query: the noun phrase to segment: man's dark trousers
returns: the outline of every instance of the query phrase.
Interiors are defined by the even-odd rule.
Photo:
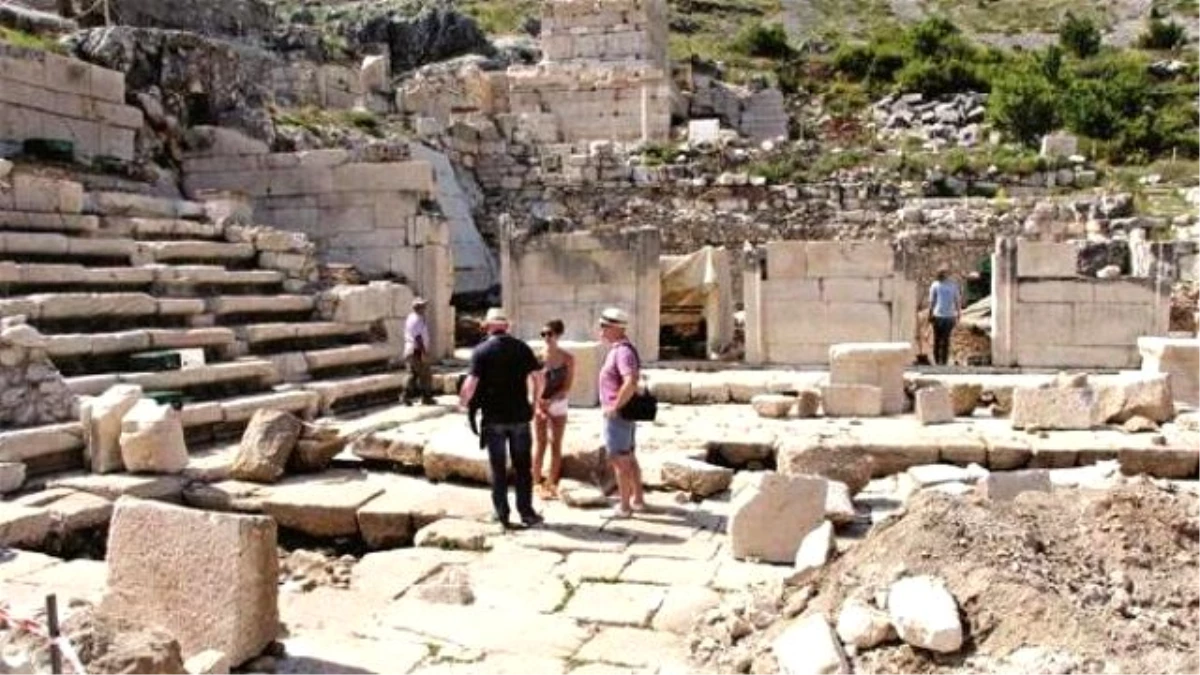
[[[506,424],[484,424],[482,431],[483,440],[489,455],[493,506],[500,522],[507,522],[509,517],[507,460],[510,452],[515,484],[517,510],[523,520],[537,518],[532,503],[532,487],[531,458],[532,436],[529,422]]]
[[[936,365],[945,365],[949,362],[950,342],[951,335],[956,324],[956,319],[953,317],[933,317],[934,345],[934,360]]]

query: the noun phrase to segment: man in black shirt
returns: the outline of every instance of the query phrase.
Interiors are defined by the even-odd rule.
[[[517,509],[523,524],[530,526],[542,523],[542,518],[532,509],[531,436],[530,423],[534,414],[530,396],[531,389],[534,401],[540,394],[540,364],[529,345],[508,334],[509,321],[503,310],[493,308],[488,311],[484,326],[490,337],[474,349],[469,374],[460,392],[460,402],[464,408],[475,404],[482,412],[481,435],[489,455],[493,503],[496,517],[506,528],[510,527],[509,516],[507,461],[510,453],[515,479]]]

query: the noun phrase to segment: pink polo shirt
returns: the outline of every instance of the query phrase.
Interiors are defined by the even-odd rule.
[[[638,359],[628,339],[622,339],[610,348],[599,372],[599,395],[602,406],[610,406],[616,401],[619,390],[625,378],[637,374],[639,367]]]

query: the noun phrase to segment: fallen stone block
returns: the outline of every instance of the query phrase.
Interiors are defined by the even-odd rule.
[[[733,557],[740,559],[757,559],[768,562],[794,563],[796,551],[805,535],[820,524],[823,519],[827,488],[825,479],[809,476],[790,477],[774,473],[767,472],[755,483],[749,485],[734,496],[731,506],[728,530]]]
[[[993,471],[985,478],[977,484],[977,489],[982,497],[995,501],[1010,501],[1023,492],[1051,492],[1051,484],[1049,471],[1044,469],[1034,469],[1017,471]]]
[[[1042,387],[1018,387],[1013,390],[1012,424],[1014,429],[1037,430],[1082,430],[1092,428],[1095,424],[1093,410],[1097,402],[1096,392],[1089,387],[1065,387],[1046,386]]]
[[[1142,359],[1141,370],[1145,373],[1169,373],[1172,392],[1175,400],[1193,406],[1200,406],[1200,338],[1181,338],[1139,337],[1137,344]]]
[[[797,401],[796,397],[778,394],[759,394],[751,398],[750,403],[754,411],[761,417],[773,419],[780,419],[788,417],[789,413],[796,405]]]
[[[452,478],[458,478],[481,484],[489,484],[489,463],[487,453],[479,449],[479,439],[464,425],[460,427],[456,426],[432,435],[424,447],[422,458],[425,474],[431,480],[440,481]]]
[[[851,598],[845,601],[838,615],[836,626],[836,633],[843,642],[861,650],[870,649],[886,642],[896,639],[896,634],[887,612],[875,608],[860,600]]]
[[[37,546],[43,541],[49,532],[52,524],[50,513],[44,509],[40,508],[25,506],[9,502],[0,502],[0,546]]]
[[[803,583],[826,564],[834,548],[833,524],[829,520],[825,521],[806,535],[795,553],[794,566],[795,571],[789,582],[795,586]]]
[[[846,343],[831,346],[829,352],[830,372],[829,381],[831,385],[866,385],[879,388],[883,415],[904,413],[907,401],[904,385],[904,370],[912,361],[912,345],[905,342],[891,343]]]
[[[930,576],[917,576],[902,579],[893,583],[889,591],[887,605],[892,622],[900,638],[905,642],[913,646],[941,653],[954,653],[962,646],[963,635],[956,602],[941,579]]]
[[[919,389],[915,393],[915,413],[921,424],[926,425],[952,422],[955,416],[950,391],[942,386],[933,386]]]
[[[343,450],[346,444],[346,439],[340,436],[336,429],[325,427],[319,427],[305,424],[300,437],[288,459],[287,469],[294,472],[316,472],[324,470],[332,462],[333,458]]]
[[[829,384],[821,387],[821,398],[824,415],[830,417],[877,417],[883,415],[883,405],[882,390],[876,386],[852,384]]]
[[[829,479],[828,483],[825,510],[825,517],[835,525],[842,525],[854,522],[856,518],[856,513],[848,486],[840,481]]]
[[[113,510],[113,501],[100,496],[65,488],[49,488],[19,498],[14,502],[23,506],[41,508],[50,513],[51,523],[51,532],[63,535],[108,524]]]
[[[844,483],[852,496],[862,490],[870,480],[874,469],[874,459],[862,448],[851,443],[834,443],[818,438],[807,438],[785,439],[781,441],[776,458],[778,471],[785,476],[818,476]]]
[[[1143,474],[1160,478],[1173,478],[1178,479],[1195,478],[1200,467],[1200,451],[1195,447],[1165,447],[1150,447],[1120,448],[1117,457],[1122,474],[1129,476]]]
[[[840,642],[828,622],[822,614],[814,613],[796,620],[777,637],[772,644],[772,649],[781,673],[792,675],[827,674],[842,674],[851,672],[850,665]]]
[[[206,512],[124,497],[116,504],[107,547],[108,589],[101,607],[106,613],[164,627],[179,641],[186,659],[210,649],[223,651],[232,663],[240,664],[260,654],[279,634],[279,617],[277,603],[278,565],[275,524],[269,518]]]
[[[150,399],[141,399],[122,417],[120,443],[122,460],[128,471],[135,473],[179,474],[185,469],[189,461],[180,413],[169,405],[161,405]]]
[[[703,461],[687,458],[672,458],[664,461],[661,466],[663,482],[670,487],[688,492],[694,496],[705,498],[724,491],[728,489],[734,473],[733,469],[717,466]]]
[[[231,477],[238,480],[266,483],[273,483],[283,475],[289,458],[294,449],[302,429],[302,422],[288,412],[275,410],[260,410],[255,412],[241,440],[237,456],[231,468]]]
[[[949,390],[954,417],[968,417],[973,415],[975,410],[978,406],[983,392],[983,386],[979,384],[957,382],[950,385]]]
[[[299,481],[273,488],[262,504],[264,512],[274,518],[280,526],[291,529],[316,537],[334,537],[358,535],[358,509],[383,492],[383,487],[358,480],[341,482],[316,482]]]
[[[477,521],[449,518],[436,521],[418,530],[414,538],[414,544],[419,547],[428,547],[454,550],[481,551],[490,548],[489,537],[500,534],[502,531],[498,524],[485,523]]]
[[[119,384],[109,388],[101,395],[89,400],[85,399],[81,406],[81,421],[84,433],[85,449],[85,462],[94,473],[107,473],[124,469],[120,446],[120,437],[123,417],[139,401],[143,392],[141,387],[136,385]]]
[[[1093,416],[1093,423],[1097,426],[1107,423],[1122,423],[1136,416],[1141,416],[1158,423],[1169,421],[1175,416],[1170,373],[1159,373],[1126,372],[1100,381],[1093,387],[1097,390],[1097,409]]]
[[[820,392],[814,389],[802,389],[797,393],[796,400],[796,417],[804,419],[816,417],[821,407],[821,396]]]
[[[0,462],[0,496],[15,491],[21,487],[25,480],[26,474],[26,469],[24,463],[18,462]]]
[[[559,482],[558,489],[559,497],[566,505],[575,508],[592,508],[608,506],[609,501],[604,491],[594,485],[571,479],[563,479]]]

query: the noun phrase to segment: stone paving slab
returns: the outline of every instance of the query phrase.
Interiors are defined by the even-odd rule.
[[[708,610],[719,605],[722,597],[720,593],[705,586],[676,585],[669,588],[662,605],[652,620],[651,627],[655,630],[684,635],[688,633],[696,619]]]
[[[637,626],[648,625],[650,618],[662,603],[665,593],[664,588],[644,584],[584,582],[577,587],[563,611],[565,615],[583,621],[616,625]]]
[[[735,560],[731,558],[722,558],[711,586],[715,589],[721,591],[734,591],[741,590],[755,583],[783,580],[791,576],[793,571],[790,566],[766,564]]]
[[[419,666],[410,672],[414,675],[474,675],[478,673],[487,673],[491,675],[524,675],[531,673],[550,675],[564,675],[567,671],[567,661],[563,659],[540,657],[531,657],[509,654],[489,654],[478,660],[465,662],[445,661]]]
[[[421,642],[407,642],[396,639],[383,641],[358,637],[339,632],[315,631],[283,640],[287,656],[279,661],[277,672],[293,674],[354,673],[409,673],[430,656],[430,647]]]
[[[682,637],[659,631],[620,627],[608,627],[602,629],[580,649],[575,658],[580,661],[592,661],[625,666],[642,667],[656,666],[663,660],[664,655],[675,654],[677,659],[682,660],[684,653],[684,643]]]
[[[623,553],[616,553],[581,551],[569,554],[557,569],[557,573],[569,582],[577,585],[585,580],[614,581],[620,576],[621,572],[630,562],[630,556]]]
[[[465,565],[477,559],[480,554],[463,551],[444,551],[426,548],[410,548],[372,553],[365,556],[354,566],[351,579],[351,588],[365,592],[372,592],[389,599],[397,598],[415,584],[427,578],[446,565]]]
[[[637,557],[622,571],[619,580],[625,582],[662,585],[666,586],[681,585],[703,586],[708,584],[715,575],[718,563],[714,561],[692,560],[685,560],[651,557]]]
[[[569,617],[511,610],[504,611],[470,606],[434,604],[412,599],[402,598],[364,621],[358,632],[365,637],[387,640],[414,635],[488,653],[509,653],[527,658],[544,657],[563,659],[570,658],[589,637],[589,632]]]
[[[20,549],[0,547],[0,582],[13,580],[51,566],[61,564],[62,561],[58,558],[40,553]]]
[[[561,525],[549,521],[539,528],[512,533],[510,539],[523,546],[559,552],[567,554],[582,551],[617,553],[624,551],[630,542],[630,537],[612,533],[608,533],[584,526],[572,525]]]

